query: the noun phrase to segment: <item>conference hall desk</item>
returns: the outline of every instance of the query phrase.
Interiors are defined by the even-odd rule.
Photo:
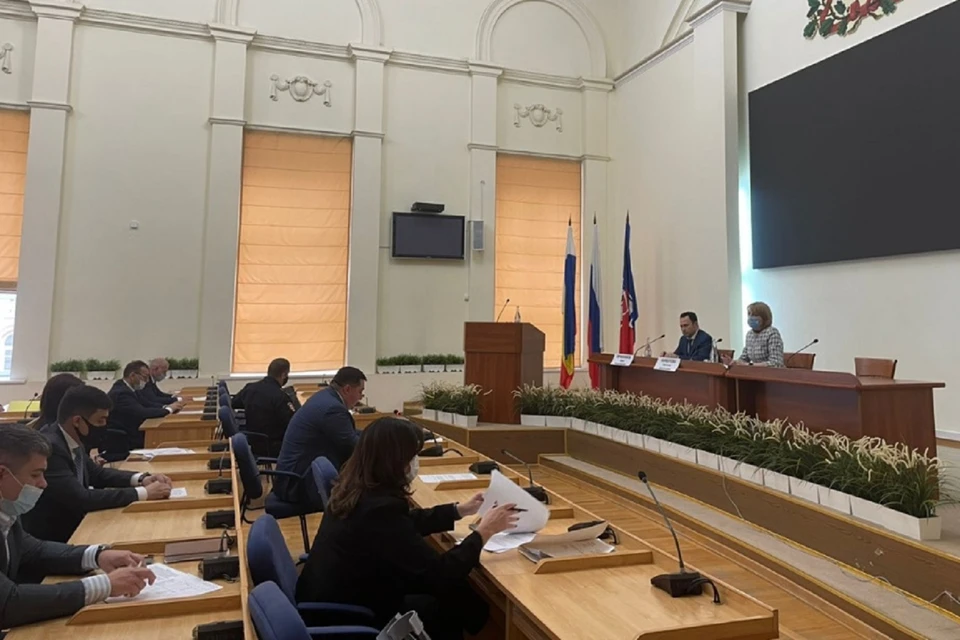
[[[491,603],[495,618],[505,625],[505,637],[511,640],[633,640],[639,638],[647,640],[760,640],[779,637],[777,611],[717,579],[724,603],[715,606],[709,586],[701,596],[675,599],[649,584],[654,575],[677,571],[677,561],[671,554],[652,547],[633,535],[618,529],[620,543],[613,554],[546,560],[536,564],[522,557],[517,549],[500,554],[482,553],[480,569],[470,575],[475,588]],[[476,481],[426,484],[416,479],[412,499],[420,508],[468,500],[490,482],[487,475]],[[563,533],[574,523],[600,519],[595,515],[551,492],[551,517],[543,533]],[[452,442],[467,458],[421,459],[421,474],[467,473],[470,462],[481,456]],[[457,523],[456,532],[434,535],[434,542],[442,548],[451,548],[457,539],[453,536],[465,537],[474,518],[466,518]],[[504,466],[502,471],[523,486],[529,484],[523,476]]]
[[[145,420],[140,428],[144,435],[144,448],[159,448],[163,443],[176,442],[209,441],[213,440],[218,424],[215,414],[209,420],[204,420],[202,409],[193,409],[163,417]]]
[[[636,358],[630,367],[611,366],[612,355],[595,353],[589,361],[601,364],[601,388],[627,392],[642,393],[658,398],[724,408],[733,412],[743,412],[765,420],[780,419],[802,424],[814,431],[834,431],[853,438],[878,437],[892,443],[901,442],[919,450],[936,454],[936,433],[932,390],[945,387],[944,383],[895,380],[856,376],[850,373],[795,369],[740,366],[726,367],[718,363],[685,362],[673,373],[654,370],[656,358]]]

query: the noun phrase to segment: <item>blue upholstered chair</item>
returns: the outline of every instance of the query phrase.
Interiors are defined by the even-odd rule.
[[[338,478],[338,471],[327,458],[321,456],[314,460],[312,464],[312,474],[320,497],[323,510],[326,510],[333,489],[333,485]]]
[[[257,586],[250,592],[248,602],[251,618],[260,640],[309,640],[313,638],[327,638],[339,640],[366,640],[375,639],[379,632],[374,628],[362,626],[352,626],[307,627],[298,615],[296,610],[276,584],[272,582],[266,582]]]

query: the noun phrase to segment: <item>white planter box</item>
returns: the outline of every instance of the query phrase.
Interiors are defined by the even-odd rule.
[[[563,416],[545,416],[546,427],[568,428],[570,424],[570,418]]]
[[[439,422],[449,424],[453,424],[453,414],[449,412],[439,411],[439,409],[436,413],[437,415],[436,420]]]
[[[116,371],[87,371],[87,380],[114,380],[116,376]]]
[[[851,496],[841,491],[818,485],[818,493],[819,503],[824,506],[847,515],[851,515]]]
[[[850,497],[851,511],[852,515],[882,527],[884,522],[883,513],[887,509],[881,505],[874,502],[851,495]]]
[[[636,448],[641,449],[645,449],[645,442],[646,437],[641,434],[637,433],[629,432],[624,432],[626,435],[626,441],[625,443]]]
[[[661,453],[661,445],[665,442],[660,439],[653,437],[644,435],[642,439],[643,444],[642,445],[644,449],[657,453]]]
[[[476,427],[478,420],[478,416],[475,415],[469,416],[457,414],[453,414],[454,424],[459,427],[468,428]]]
[[[570,428],[577,431],[585,431],[585,421],[581,419],[575,418],[570,418]]]
[[[629,444],[629,438],[633,433],[622,429],[618,429],[614,428],[612,435],[612,440],[618,443],[625,444]]]
[[[395,365],[383,365],[385,366],[377,365],[377,374],[398,374],[400,371],[400,367]]]
[[[445,371],[445,365],[439,364],[423,364],[423,371],[427,373],[440,373]]]
[[[820,504],[820,493],[816,485],[811,482],[790,476],[790,495],[796,498],[815,504]]]
[[[593,435],[598,435],[598,424],[594,422],[590,421],[585,421],[584,428],[584,432]]]
[[[663,440],[659,440],[659,451],[663,454],[671,457],[678,458],[679,456],[679,445],[675,444],[675,443]]]
[[[696,450],[696,460],[697,464],[714,470],[719,470],[719,462],[720,456],[716,454],[699,450]]]
[[[766,487],[783,493],[789,495],[790,491],[789,477],[781,473],[763,469],[762,472],[763,482]]]
[[[737,460],[723,456],[718,456],[719,460],[719,470],[725,474],[732,476],[739,477],[739,468],[740,462]]]
[[[794,497],[819,505],[819,496],[818,485],[790,476],[789,478],[790,492]]]
[[[922,519],[884,507],[882,517],[884,527],[894,532],[916,540],[939,540],[941,536],[942,521],[940,516]]]
[[[433,421],[437,421],[437,411],[433,409],[423,409],[421,414],[421,418]]]
[[[741,462],[738,468],[741,479],[759,485],[763,486],[763,474],[761,469],[757,466]]]
[[[167,373],[171,379],[184,379],[193,377],[195,376],[190,376],[191,372],[187,370],[171,370]]]
[[[465,366],[461,363],[462,364],[449,364],[445,365],[446,372],[463,372]]]
[[[546,426],[546,418],[545,416],[521,414],[521,425],[528,426]]]
[[[422,365],[402,365],[398,368],[400,368],[400,373],[406,374],[411,373],[418,373],[422,372]]]
[[[686,461],[695,464],[697,463],[697,450],[693,448],[681,445],[676,445],[677,447],[678,459]]]
[[[606,425],[602,425],[598,424],[598,431],[597,435],[603,438],[610,440],[614,440],[614,433],[615,429]]]

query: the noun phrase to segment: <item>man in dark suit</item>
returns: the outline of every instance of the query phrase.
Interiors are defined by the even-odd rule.
[[[39,540],[24,531],[19,517],[29,512],[46,487],[44,472],[50,449],[48,441],[40,434],[22,425],[8,425],[0,429],[0,533],[5,541],[0,547],[0,628],[4,629],[74,614],[84,606],[102,601],[111,596],[135,596],[149,583],[153,583],[155,576],[149,569],[139,566],[143,561],[143,557],[128,551],[114,551],[103,545],[79,546]],[[20,576],[25,572],[65,575],[82,575],[98,568],[106,572],[74,581],[51,584],[19,584]]]
[[[233,398],[232,405],[234,409],[241,409],[245,411],[246,431],[267,435],[267,441],[257,438],[250,438],[251,449],[258,456],[278,456],[288,424],[295,412],[291,399],[283,389],[288,380],[290,369],[290,362],[283,358],[273,359],[269,365],[266,377],[256,382],[249,383]]]
[[[366,378],[362,371],[353,367],[343,367],[337,373],[327,388],[316,393],[293,416],[284,436],[276,468],[280,471],[292,472],[304,478],[303,482],[295,483],[284,477],[275,478],[274,492],[285,501],[319,503],[315,484],[310,473],[310,466],[315,458],[325,455],[338,470],[352,454],[359,437],[350,410],[359,404],[363,397]]]
[[[165,393],[159,388],[158,383],[162,382],[166,377],[167,372],[169,368],[169,364],[165,358],[155,358],[149,362],[149,375],[143,389],[138,393],[144,405],[162,407],[173,404],[179,401],[178,397]]]
[[[137,473],[105,468],[95,463],[88,454],[88,449],[100,447],[97,436],[103,432],[112,404],[106,393],[92,386],[80,386],[68,391],[59,405],[58,420],[39,429],[50,444],[52,452],[48,460],[46,474],[47,487],[34,509],[23,517],[23,529],[39,539],[61,542],[67,542],[87,513],[107,509],[123,507],[139,500],[158,500],[169,498],[172,485],[170,478],[162,474]]]
[[[113,404],[113,408],[110,412],[107,424],[108,429],[125,432],[127,450],[144,447],[144,435],[139,429],[143,422],[148,419],[164,417],[177,412],[183,407],[177,401],[162,407],[145,406],[138,395],[144,388],[149,377],[148,365],[142,361],[133,361],[124,368],[122,379],[115,382],[108,395]],[[111,452],[122,443],[110,442],[108,448]]]

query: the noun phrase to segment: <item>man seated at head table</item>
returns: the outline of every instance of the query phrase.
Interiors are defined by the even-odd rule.
[[[142,567],[143,557],[128,551],[110,550],[107,545],[78,546],[37,539],[25,531],[19,519],[31,510],[43,493],[46,483],[44,476],[50,445],[43,435],[23,425],[11,425],[0,428],[0,533],[5,541],[0,547],[0,628],[5,629],[50,619],[72,615],[85,606],[102,601],[111,596],[136,596],[146,585],[154,582],[155,576],[149,569]],[[55,575],[84,575],[99,568],[104,572],[77,580],[50,584],[23,584],[21,576],[26,572]]]
[[[233,398],[232,405],[233,409],[243,409],[245,413],[247,431],[266,435],[269,440],[265,442],[258,438],[250,438],[251,449],[255,455],[275,457],[279,455],[285,432],[296,410],[291,399],[283,389],[288,380],[291,366],[286,358],[276,358],[269,365],[266,377],[258,381],[249,383]]]
[[[182,403],[175,402],[162,407],[145,405],[138,395],[144,388],[150,375],[148,365],[142,361],[133,361],[126,365],[123,372],[123,378],[115,382],[108,394],[113,404],[108,420],[108,428],[127,433],[126,443],[128,450],[144,447],[144,434],[139,430],[142,423],[148,419],[164,417],[170,414],[179,412],[182,408]],[[111,444],[111,449],[116,447]]]
[[[68,541],[87,513],[108,509],[124,507],[139,500],[159,500],[169,498],[172,485],[170,478],[162,474],[138,473],[106,468],[97,464],[90,458],[89,450],[101,447],[101,440],[112,404],[106,393],[92,386],[81,386],[68,390],[59,405],[58,422],[46,425],[39,430],[48,440],[52,452],[48,460],[46,474],[47,487],[34,509],[23,517],[23,525],[26,531],[41,539],[62,542]]]
[[[142,403],[149,406],[158,407],[162,407],[176,403],[180,401],[178,397],[165,393],[159,388],[158,383],[163,381],[166,377],[169,368],[169,364],[167,360],[163,358],[156,358],[151,360],[148,366],[149,374],[142,389],[139,394]]]
[[[671,354],[664,353],[663,355],[674,355],[682,360],[701,361],[708,361],[711,357],[713,346],[713,338],[699,327],[697,313],[690,311],[681,313],[679,325],[682,335],[679,341],[677,349]]]
[[[295,483],[284,477],[276,477],[274,483],[274,493],[281,499],[288,502],[308,502],[319,505],[319,497],[310,470],[313,460],[320,456],[327,457],[338,471],[353,452],[359,437],[351,410],[358,405],[363,397],[366,378],[362,370],[347,366],[338,371],[328,387],[319,391],[309,398],[291,419],[283,439],[276,467],[278,471],[290,472],[302,477],[303,481]]]

